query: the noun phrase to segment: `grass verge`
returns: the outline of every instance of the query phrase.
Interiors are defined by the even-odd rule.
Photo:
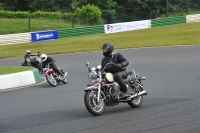
[[[199,40],[200,32],[200,21],[195,23],[188,23],[172,25],[146,29],[115,33],[111,34],[100,34],[83,36],[70,38],[65,38],[52,41],[49,41],[29,43],[9,45],[4,45],[0,46],[0,58],[10,58],[23,57],[26,49],[30,49],[33,53],[37,53],[37,51],[48,54],[58,54],[78,52],[96,51],[101,50],[101,45],[105,42],[109,41],[113,43],[116,50],[117,49],[133,48],[144,47],[162,46],[185,45],[189,45],[200,44],[200,38]]]
[[[35,31],[53,30],[59,29],[62,28],[72,28],[72,24],[71,20],[57,19],[44,19],[46,18],[35,19],[31,18],[30,21],[30,32]],[[29,32],[29,21],[27,17],[27,19],[15,18],[17,19],[9,18],[0,18],[0,35],[6,34],[10,34],[19,33]],[[74,24],[75,27],[79,27],[82,25],[78,24]]]
[[[9,74],[14,73],[25,71],[33,69],[33,67],[28,66],[24,67],[26,66],[0,66],[0,76],[5,74]]]

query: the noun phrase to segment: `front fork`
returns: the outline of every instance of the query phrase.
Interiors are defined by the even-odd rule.
[[[99,82],[98,89],[98,93],[97,102],[101,101],[100,100],[100,93],[101,89],[100,91],[101,85]]]

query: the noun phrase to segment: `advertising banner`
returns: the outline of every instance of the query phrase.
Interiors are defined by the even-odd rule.
[[[31,33],[32,42],[35,42],[49,40],[54,40],[58,38],[58,31],[56,30],[50,30],[48,31],[34,32]]]
[[[104,30],[106,34],[111,33],[121,32],[125,31],[136,30],[142,29],[149,28],[148,23],[150,21],[146,20],[143,20],[145,21],[140,21],[128,22],[122,23],[108,24],[104,25]]]

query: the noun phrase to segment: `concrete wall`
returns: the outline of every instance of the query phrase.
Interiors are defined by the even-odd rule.
[[[18,87],[29,85],[37,83],[41,81],[39,71],[35,68],[31,69],[33,70],[21,72],[11,74],[1,75],[0,76],[0,90],[4,89],[8,89]]]

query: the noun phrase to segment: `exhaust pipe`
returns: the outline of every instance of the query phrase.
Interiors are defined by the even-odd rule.
[[[147,92],[144,90],[140,92],[129,97],[128,99],[130,99],[130,100],[135,98],[139,96],[147,95]]]
[[[66,72],[64,76],[65,77],[66,77],[68,73]]]

